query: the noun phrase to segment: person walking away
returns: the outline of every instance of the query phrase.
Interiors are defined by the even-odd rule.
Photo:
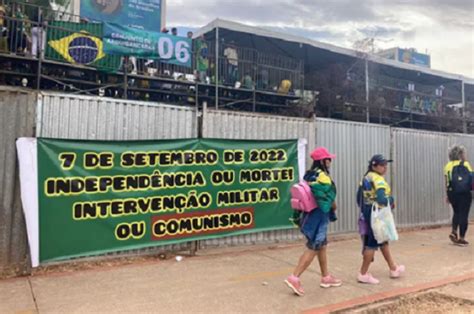
[[[370,265],[374,259],[375,251],[380,248],[383,256],[387,263],[389,268],[389,274],[390,278],[398,278],[405,270],[405,266],[396,264],[391,254],[388,241],[380,244],[375,239],[371,224],[371,219],[372,207],[376,202],[376,205],[381,207],[386,206],[390,203],[393,210],[394,208],[394,201],[391,195],[391,189],[384,177],[387,171],[388,163],[393,161],[386,159],[382,154],[376,154],[370,159],[367,171],[361,183],[357,194],[358,204],[361,210],[359,225],[359,230],[363,243],[363,261],[357,278],[358,282],[368,284],[378,284],[379,280],[372,276],[368,271]]]
[[[452,230],[449,236],[450,240],[455,244],[462,246],[467,246],[469,243],[465,239],[466,232],[468,228],[468,221],[470,208],[472,201],[472,196],[471,194],[473,173],[472,168],[468,161],[465,147],[458,145],[454,145],[449,151],[449,162],[445,165],[444,170],[445,180],[446,184],[447,200],[451,205],[453,210],[452,226]]]
[[[300,281],[300,276],[309,266],[317,255],[321,273],[320,285],[322,288],[337,287],[342,285],[342,281],[330,274],[328,270],[327,251],[327,235],[330,212],[336,210],[336,186],[330,176],[329,170],[333,160],[336,156],[332,154],[324,147],[318,147],[311,153],[311,157],[314,161],[311,169],[305,173],[304,178],[308,183],[315,198],[318,207],[308,213],[304,213],[300,220],[300,229],[306,238],[306,249],[299,259],[298,264],[291,275],[284,281],[288,286],[296,295],[300,296],[304,295],[304,290]]]

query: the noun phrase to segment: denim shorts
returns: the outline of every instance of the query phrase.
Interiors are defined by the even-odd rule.
[[[370,221],[371,221],[371,215],[372,209],[371,205],[366,205],[368,206],[364,206],[364,208],[362,212],[364,217],[364,219],[367,223],[367,232],[364,236],[363,234],[362,237],[364,248],[375,250],[389,242],[385,242],[381,244],[378,243],[374,236]]]
[[[305,214],[302,220],[301,232],[305,235],[307,241],[306,245],[308,249],[314,250],[318,250],[323,246],[327,245],[327,231],[329,223],[329,213],[324,213],[321,209],[317,208],[309,213]]]

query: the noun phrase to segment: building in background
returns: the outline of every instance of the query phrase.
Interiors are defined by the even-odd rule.
[[[415,48],[410,48],[404,49],[396,47],[392,48],[376,53],[380,56],[391,60],[395,60],[400,62],[431,68],[431,59],[430,55],[417,52]]]

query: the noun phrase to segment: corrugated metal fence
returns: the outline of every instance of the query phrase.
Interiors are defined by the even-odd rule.
[[[53,93],[40,93],[38,101],[40,114],[38,116],[38,137],[46,137],[70,139],[105,140],[133,140],[197,138],[197,117],[195,108],[173,106],[155,103],[85,96],[69,95]],[[148,254],[166,251],[173,251],[191,249],[192,243],[180,244],[110,253],[107,256],[125,255]]]
[[[314,148],[315,138],[315,121],[311,119],[292,118],[260,114],[251,114],[247,113],[226,111],[206,110],[203,116],[203,138],[249,139],[259,139],[263,140],[280,139],[289,139],[306,138],[310,149]],[[227,245],[234,245],[284,241],[300,239],[301,235],[297,229],[293,228],[294,229],[269,231],[217,239],[207,240],[200,241],[200,247]]]
[[[444,201],[444,193],[442,169],[447,160],[448,147],[456,142],[465,145],[470,153],[474,154],[474,135],[434,133],[352,122],[323,119],[306,119],[227,111],[204,110],[200,125],[195,108],[172,106],[154,103],[50,93],[29,93],[1,87],[0,95],[0,206],[0,276],[7,271],[19,273],[28,270],[26,233],[20,200],[15,147],[15,138],[22,136],[37,136],[58,138],[115,140],[193,138],[201,134],[206,138],[251,139],[286,139],[307,138],[309,152],[317,145],[324,145],[337,154],[332,173],[338,187],[338,221],[330,226],[330,232],[336,233],[355,231],[357,227],[358,208],[355,203],[355,192],[359,181],[365,172],[369,157],[377,152],[395,158],[389,179],[394,190],[397,205],[396,218],[400,226],[416,226],[449,222],[451,214]],[[296,228],[202,241],[200,247],[284,241],[302,238]],[[168,250],[183,249],[185,246],[166,246],[156,250]],[[141,255],[144,251],[140,250],[128,253]]]
[[[29,137],[34,136],[35,128],[34,122],[36,103],[36,94],[13,89],[2,88],[0,91],[0,278],[5,275],[14,274],[21,274],[28,270],[29,263],[27,257],[28,252],[24,218],[21,205],[20,196],[20,190],[15,142],[16,138],[23,136]]]
[[[368,161],[373,154],[378,153],[388,156],[390,152],[390,128],[386,126],[343,121],[338,121],[326,119],[317,119],[317,138],[316,142],[318,146],[324,146],[337,155],[332,165],[333,169],[331,173],[337,187],[338,221],[330,224],[330,232],[347,232],[356,230],[359,210],[356,203],[355,196],[358,184],[367,170]]]
[[[393,129],[394,152],[393,159],[395,160],[392,167],[394,180],[393,187],[396,204],[395,217],[399,226],[411,226],[444,223],[448,222],[450,215],[448,208],[444,201],[445,194],[443,168],[447,161],[449,141],[449,134],[438,133],[401,129]]]
[[[196,113],[194,109],[147,102],[130,101],[128,100],[48,93],[41,93],[39,100],[40,118],[38,122],[38,137],[47,137],[76,139],[105,140],[163,139],[193,138],[197,136]]]

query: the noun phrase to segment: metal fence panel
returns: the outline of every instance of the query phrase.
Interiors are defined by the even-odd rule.
[[[39,96],[38,109],[41,113],[38,120],[37,137],[46,137],[70,139],[103,140],[131,140],[197,138],[197,127],[196,112],[194,108],[165,105],[148,102],[141,102],[116,99],[42,92]],[[150,254],[165,251],[175,251],[191,249],[192,243],[181,244],[153,247],[142,249],[123,251],[107,254],[107,256],[124,256]]]
[[[24,136],[34,136],[34,131],[36,94],[11,88],[2,87],[0,90],[0,278],[14,273],[19,274],[23,273],[28,267],[27,254],[27,241],[25,223],[21,205],[18,169],[15,142],[16,138]]]
[[[167,139],[190,138],[197,137],[196,112],[194,108],[165,105],[148,102],[129,101],[127,100],[53,93],[40,93],[41,102],[40,106],[41,116],[38,127],[38,137],[44,137],[97,140],[124,140]]]
[[[254,113],[247,113],[228,111],[205,110],[203,116],[203,138],[247,139],[270,140],[288,139],[307,138],[309,149],[313,149],[315,141],[315,124],[313,119],[306,119],[276,116]],[[249,244],[296,240],[302,237],[298,229],[287,229],[255,233],[209,240],[204,240],[200,242],[200,247]]]
[[[445,133],[427,132],[405,129],[393,129],[394,155],[393,171],[395,184],[393,185],[396,205],[395,218],[399,226],[417,226],[447,223],[452,214],[444,200],[446,194],[444,184],[443,169],[448,159],[447,155],[450,135]]]
[[[314,131],[313,129],[314,123],[312,119],[295,118],[256,113],[247,113],[232,111],[208,110],[204,111],[203,132],[203,137],[210,138],[247,139],[268,140],[289,139],[306,138],[310,143],[314,138]]]
[[[390,127],[364,123],[341,121],[326,119],[317,119],[317,146],[324,146],[328,148],[330,152],[337,155],[332,165],[331,175],[336,184],[337,190],[337,197],[336,202],[338,205],[337,214],[339,219],[334,223],[330,224],[329,232],[336,233],[356,231],[358,226],[357,222],[360,211],[356,203],[356,191],[360,181],[367,170],[368,162],[372,155],[378,153],[390,156]]]
[[[388,178],[392,186],[397,205],[395,212],[398,226],[417,226],[449,222],[451,212],[443,201],[445,195],[442,169],[447,161],[447,152],[450,145],[457,143],[465,145],[469,154],[474,154],[474,136],[470,135],[427,132],[405,129],[391,129],[387,126],[325,119],[306,119],[227,111],[203,110],[202,135],[206,138],[251,139],[289,139],[308,138],[310,152],[316,145],[325,146],[337,155],[333,164],[332,175],[338,187],[338,212],[339,220],[330,227],[330,233],[348,232],[357,230],[358,209],[355,203],[355,194],[358,183],[367,168],[368,160],[374,153],[381,153],[394,159]],[[112,140],[191,138],[198,135],[197,115],[194,108],[163,105],[155,103],[53,93],[41,93],[37,98],[36,94],[3,87],[0,93],[0,211],[0,275],[9,269],[18,268],[14,271],[19,274],[27,269],[27,242],[24,220],[21,207],[16,161],[15,139],[20,136],[34,136],[35,125],[37,136],[58,138]],[[289,229],[255,233],[210,240],[200,241],[201,247],[235,245],[297,240],[302,237],[297,229]],[[192,244],[189,243],[110,254],[117,255],[143,254],[164,251],[189,249]]]

